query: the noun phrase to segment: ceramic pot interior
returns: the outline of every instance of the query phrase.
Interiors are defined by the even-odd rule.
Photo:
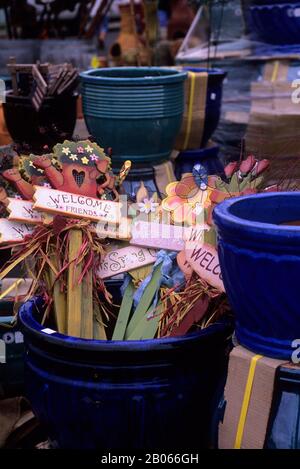
[[[228,212],[232,215],[241,219],[241,220],[278,225],[294,221],[296,222],[300,220],[300,194],[288,193],[290,194],[275,194],[269,197],[259,196],[241,199],[237,201],[228,207]]]

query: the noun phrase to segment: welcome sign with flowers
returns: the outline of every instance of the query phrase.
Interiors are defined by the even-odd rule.
[[[55,146],[52,153],[39,156],[22,157],[21,167],[3,171],[3,177],[15,187],[22,198],[8,198],[3,192],[0,196],[7,210],[8,218],[0,220],[1,244],[15,246],[15,252],[9,265],[2,269],[0,279],[5,277],[18,263],[24,262],[33,280],[28,295],[39,294],[45,298],[44,322],[52,312],[59,332],[85,338],[124,340],[135,340],[184,334],[196,324],[208,324],[211,317],[209,311],[216,317],[228,309],[218,259],[214,229],[211,220],[211,213],[215,204],[229,196],[255,191],[262,180],[260,174],[269,166],[266,161],[258,162],[251,156],[241,163],[230,164],[224,169],[227,179],[223,180],[213,175],[208,175],[200,164],[194,168],[193,173],[166,187],[166,198],[160,202],[155,194],[151,199],[142,183],[135,203],[128,205],[121,186],[130,168],[130,162],[125,163],[118,176],[113,175],[110,169],[110,159],[98,145],[87,140],[78,142],[66,141]],[[119,274],[123,275],[122,300],[116,320],[112,315],[113,300],[103,281]],[[107,325],[115,321],[111,338],[107,336]]]

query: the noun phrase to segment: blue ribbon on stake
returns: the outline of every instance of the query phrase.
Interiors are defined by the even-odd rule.
[[[161,275],[158,282],[158,287],[151,307],[154,308],[157,306],[159,290],[161,286],[165,286],[169,288],[182,284],[184,280],[184,274],[178,267],[176,263],[175,267],[173,262],[176,258],[177,252],[161,250],[157,253],[157,259],[153,266],[151,273],[143,280],[138,288],[135,293],[133,299],[134,303],[134,307],[136,308],[147,286],[151,280],[153,272],[158,265],[161,265]],[[130,280],[130,276],[127,274],[121,289],[122,293],[124,292]]]

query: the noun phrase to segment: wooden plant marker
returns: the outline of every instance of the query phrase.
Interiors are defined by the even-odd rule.
[[[8,198],[9,203],[7,207],[9,214],[8,219],[11,220],[21,222],[37,224],[39,223],[43,223],[43,214],[34,210],[33,207],[33,202],[14,198]]]
[[[159,281],[161,274],[161,264],[156,266],[151,279],[149,283],[145,289],[141,299],[135,311],[131,320],[130,321],[126,330],[125,339],[127,339],[132,336],[132,335],[139,323],[143,318],[145,316],[151,305],[154,297],[159,285]]]
[[[142,266],[148,265],[156,261],[156,251],[135,246],[128,246],[118,249],[113,249],[107,253],[101,263],[98,273],[99,277],[103,279],[109,278],[121,273],[130,271]]]
[[[67,334],[76,337],[80,337],[81,333],[81,312],[82,304],[81,300],[82,296],[82,285],[78,283],[81,272],[81,264],[74,265],[78,256],[78,253],[82,244],[82,232],[80,229],[72,228],[69,235],[69,261],[75,261],[70,264],[68,272],[67,299]]]
[[[184,228],[180,226],[176,226],[158,223],[142,221],[133,222],[132,229],[132,238],[130,243],[134,245],[158,249],[162,249],[176,251],[181,251],[184,247]]]
[[[57,90],[57,94],[60,95],[70,89],[75,85],[78,80],[78,73],[76,69],[72,69],[74,70],[68,72],[63,83],[61,84]]]
[[[66,334],[67,332],[67,310],[66,297],[65,293],[61,291],[60,282],[56,280],[56,275],[53,269],[49,267],[50,271],[50,277],[51,287],[53,288],[54,310],[57,328],[59,333]],[[52,263],[55,270],[58,271],[57,254],[53,251],[50,256],[51,263]]]
[[[34,186],[35,192],[33,197],[34,203],[34,210],[59,214],[75,218],[81,218],[111,223],[118,223],[120,219],[121,204],[113,201],[98,199],[81,195],[58,190],[51,189],[41,186]]]
[[[92,271],[91,271],[87,272],[82,281],[82,287],[81,310],[82,314],[81,319],[81,338],[92,339],[93,337],[93,284]]]
[[[37,66],[38,65],[33,65],[32,68],[32,74],[34,81],[35,79],[36,86],[32,98],[32,102],[37,112],[38,111],[39,111],[43,103],[44,98],[46,97],[48,88],[47,84],[39,70]]]
[[[179,267],[183,273],[187,281],[191,278],[193,271],[192,267],[190,265],[186,259],[186,253],[184,249],[183,251],[179,252],[176,257],[177,261],[177,263]]]
[[[185,246],[185,240],[203,239],[204,234],[208,228],[205,224],[201,225],[197,225],[190,227],[179,226],[156,222],[138,221],[133,222],[131,229],[132,235],[130,243],[134,245],[158,249],[170,250],[179,252],[183,250]]]
[[[145,315],[144,314],[137,326],[128,338],[128,340],[138,340],[153,339],[156,334],[163,309],[163,303],[159,302],[158,306],[156,308],[150,307]],[[153,318],[151,316],[153,312]]]
[[[218,253],[215,247],[210,245],[206,243],[194,243],[188,242],[185,251],[186,259],[188,263],[196,273],[208,283],[212,286],[219,290],[224,292],[225,290],[221,274],[221,270],[219,262]]]
[[[133,297],[135,290],[134,286],[131,280],[124,293],[123,299],[121,305],[117,320],[113,333],[112,340],[124,340],[125,333],[129,318],[133,303]]]
[[[4,218],[0,220],[0,243],[11,242],[18,242],[24,240],[25,236],[31,235],[35,229],[35,225],[25,223],[21,223],[13,221]]]
[[[99,306],[96,302],[94,308],[96,314],[94,315],[93,320],[93,338],[97,340],[107,340],[107,338],[104,325],[99,322],[96,318],[96,316],[101,316]]]

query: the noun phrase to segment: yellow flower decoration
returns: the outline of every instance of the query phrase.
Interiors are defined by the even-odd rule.
[[[86,157],[82,157],[84,158],[81,158],[82,163],[84,164],[88,164],[89,162],[88,158]]]

